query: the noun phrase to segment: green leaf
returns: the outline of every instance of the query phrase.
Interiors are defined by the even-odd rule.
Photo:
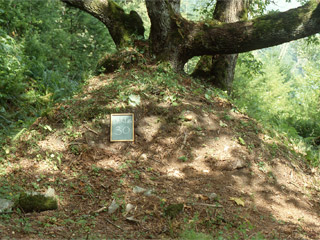
[[[219,125],[222,127],[227,127],[228,125],[224,123],[224,122],[220,120]]]
[[[243,138],[239,137],[238,139],[240,144],[242,145],[246,145],[246,143]]]
[[[49,131],[50,132],[52,132],[52,130],[51,126],[47,125],[45,125],[44,128],[45,129]]]
[[[186,156],[182,156],[178,158],[180,160],[184,162],[188,161],[188,157]]]
[[[205,93],[205,97],[207,100],[211,100],[211,96],[209,94]]]
[[[131,94],[129,97],[129,105],[134,107],[139,105],[141,103],[141,99],[139,95],[137,95]]]
[[[178,106],[179,104],[177,102],[173,102],[172,105],[173,106]]]

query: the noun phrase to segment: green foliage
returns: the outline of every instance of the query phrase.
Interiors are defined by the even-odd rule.
[[[320,95],[319,46],[317,43],[318,36],[315,40],[311,41],[307,39],[264,50],[257,51],[249,54],[244,54],[240,55],[235,77],[233,97],[236,103],[241,109],[262,122],[273,130],[277,130],[289,138],[288,145],[299,145],[300,152],[306,155],[308,162],[314,166],[319,165],[319,144],[318,140],[320,135],[320,108],[319,103]],[[301,150],[301,143],[305,146]]]
[[[44,1],[40,0],[28,1],[14,1],[0,0],[0,143],[7,136],[15,134],[15,128],[18,132],[20,127],[33,121],[34,118],[39,116],[57,101],[71,97],[73,93],[77,91],[86,78],[90,75],[100,57],[106,52],[114,51],[115,47],[105,26],[93,17],[81,11],[67,7],[59,1]]]
[[[259,75],[263,75],[264,73],[262,70],[263,63],[258,59],[256,58],[252,52],[247,52],[249,53],[245,53],[241,54],[238,60],[237,64],[241,67],[242,71],[245,71],[242,74],[247,77],[252,78],[255,76]]]
[[[25,66],[22,61],[21,57],[22,53],[22,46],[15,41],[15,39],[8,35],[2,30],[0,29],[0,87],[1,90],[0,95],[0,104],[1,108],[0,111],[2,114],[8,109],[19,102],[23,100],[23,95],[25,91],[26,85],[23,74],[25,70]],[[6,123],[10,123],[9,119],[5,118],[9,116],[1,116],[0,123],[2,125]]]
[[[213,238],[213,237],[204,233],[200,233],[193,230],[186,230],[188,231],[184,231],[181,235],[181,238],[179,239],[187,240],[191,240],[195,239],[202,240],[212,240]]]
[[[119,3],[124,10],[129,14],[131,10],[132,11],[136,11],[142,19],[145,30],[145,38],[147,38],[149,36],[151,25],[150,19],[149,19],[145,3],[145,1],[143,0],[128,1],[124,0],[118,0]]]

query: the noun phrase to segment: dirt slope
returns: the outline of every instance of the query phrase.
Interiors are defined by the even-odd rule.
[[[320,186],[318,173],[302,164],[301,156],[285,146],[284,142],[277,141],[266,135],[255,121],[238,112],[235,107],[212,91],[208,91],[209,87],[191,83],[189,78],[169,75],[165,72],[158,73],[154,70],[129,71],[92,78],[82,93],[72,100],[60,105],[52,112],[37,121],[10,150],[0,176],[0,181],[14,196],[19,190],[44,191],[51,185],[59,197],[59,210],[26,214],[18,212],[0,216],[0,236],[4,238],[45,239],[51,238],[62,239],[85,238],[89,239],[114,238],[118,239],[177,238],[188,229],[197,232],[203,232],[220,239],[320,239]],[[110,112],[131,112],[135,114],[135,141],[110,143]],[[130,94],[140,95],[141,101],[136,107],[128,104]],[[172,214],[167,211],[169,204],[183,204],[183,209]],[[120,207],[114,213],[108,215],[108,208],[114,199]],[[166,76],[177,81],[173,85],[160,79]],[[151,85],[141,79],[153,79],[155,84]],[[127,213],[128,204],[134,208]]]

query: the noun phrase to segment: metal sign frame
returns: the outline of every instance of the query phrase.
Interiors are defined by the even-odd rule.
[[[130,142],[130,141],[133,142],[134,140],[134,114],[132,113],[118,113],[114,114],[111,114],[110,121],[110,141],[113,142],[125,141]],[[112,118],[117,116],[131,116],[132,118],[132,137],[129,139],[113,139],[113,135],[114,127],[113,121],[115,120]],[[118,135],[122,135],[125,130],[126,129],[120,129],[120,127],[117,131],[121,134]]]

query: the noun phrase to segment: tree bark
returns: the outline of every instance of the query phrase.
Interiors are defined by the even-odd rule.
[[[180,38],[176,36],[179,31],[178,23],[182,20],[180,13],[180,0],[146,0],[146,4],[148,12],[149,17],[151,22],[150,41],[150,45],[152,53],[157,57],[157,59],[166,61],[169,60],[176,70],[182,70],[184,64],[180,61],[179,56],[179,50],[176,45],[179,44]]]
[[[219,24],[213,23],[194,23],[190,26],[181,30],[187,38],[184,42],[185,50],[188,54],[188,58],[195,56],[222,54],[229,54],[240,53],[270,47],[309,36],[320,32],[320,0],[312,0],[303,6],[285,12],[273,13],[251,20],[232,23]]]
[[[152,48],[159,59],[169,59],[177,70],[181,70],[185,63],[191,58],[195,56],[229,54],[235,54],[273,46],[315,34],[320,32],[320,0],[312,0],[303,6],[285,12],[273,13],[252,20],[233,22],[235,23],[225,23],[217,21],[199,22],[188,21],[172,10],[168,1],[162,0],[146,0],[148,10],[152,25],[155,24],[152,28],[151,40]],[[156,42],[157,37],[159,42]]]
[[[212,56],[203,56],[199,61],[191,76],[204,78],[208,79],[211,83],[221,89],[226,90],[230,93],[232,89],[232,86],[238,54],[229,54],[221,55],[217,54]],[[223,22],[229,23],[247,19],[248,0],[218,0],[216,4],[215,9],[213,15],[213,19]]]
[[[95,17],[103,23],[104,23],[108,30],[118,49],[119,48],[132,45],[137,36],[140,38],[144,38],[144,30],[143,22],[141,18],[136,11],[131,11],[130,14],[126,14],[122,8],[112,0],[60,0],[67,4],[85,11]]]

